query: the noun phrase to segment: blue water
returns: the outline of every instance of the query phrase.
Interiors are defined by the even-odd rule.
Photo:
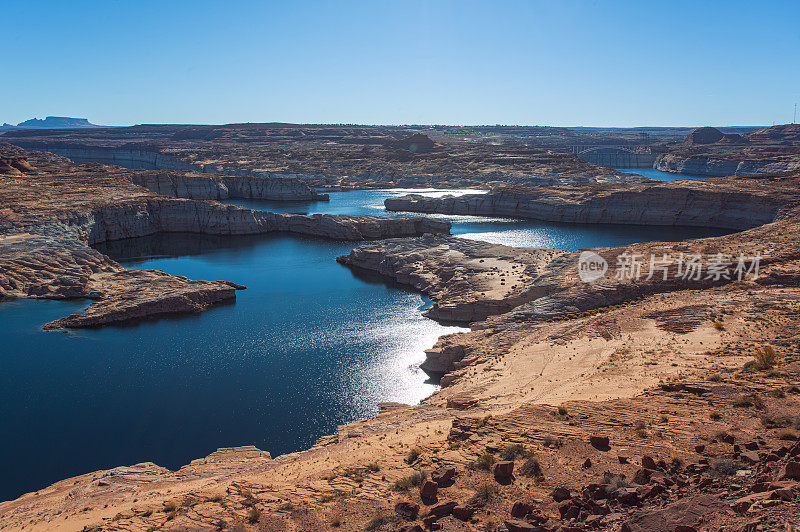
[[[130,268],[155,268],[196,279],[225,279],[246,285],[234,304],[222,305],[198,315],[145,321],[131,325],[68,332],[43,332],[41,324],[83,309],[89,303],[22,300],[0,304],[0,434],[0,500],[10,499],[68,476],[147,460],[175,469],[220,447],[253,444],[275,455],[303,449],[341,424],[376,413],[379,401],[417,402],[437,389],[416,366],[439,335],[465,329],[436,323],[421,316],[422,307],[430,303],[419,295],[365,274],[357,274],[333,260],[350,251],[355,244],[292,236],[228,237],[170,234],[110,243],[100,249]],[[569,226],[473,217],[454,218],[454,232],[469,237],[490,237],[500,241],[571,248],[617,244],[653,238],[685,238],[713,231],[609,226]],[[381,214],[382,199],[399,191],[361,191],[331,194],[332,201],[278,206],[285,211]]]
[[[665,172],[651,168],[615,168],[618,170],[625,172],[639,174],[654,180],[665,181],[672,181],[690,179],[704,179],[708,177],[699,175],[680,174]]]
[[[434,218],[450,221],[452,225],[452,234],[467,238],[514,246],[547,247],[574,250],[588,247],[625,245],[631,243],[649,241],[675,241],[727,234],[728,230],[704,228],[612,225],[604,224],[565,224],[491,217],[468,216],[428,215]],[[401,213],[389,212],[384,209],[384,200],[389,197],[401,196],[410,193],[434,196],[449,194],[482,193],[486,191],[429,190],[393,189],[389,190],[367,190],[329,193],[330,202],[276,202],[256,200],[235,200],[227,202],[255,209],[277,212],[305,214],[367,214],[383,216],[418,216],[418,213]]]

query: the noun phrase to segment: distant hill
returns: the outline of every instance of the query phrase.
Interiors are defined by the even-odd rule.
[[[11,124],[5,123],[0,127],[0,130],[15,129],[59,129],[82,128],[88,128],[103,127],[91,123],[85,118],[60,117],[52,116],[48,116],[44,119],[40,119],[34,118],[21,122],[15,126]]]

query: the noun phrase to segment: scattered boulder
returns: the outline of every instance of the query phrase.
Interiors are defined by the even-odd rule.
[[[595,501],[591,500],[586,502],[589,509],[593,515],[608,515],[611,511],[607,503],[599,503]]]
[[[401,527],[400,526],[399,532],[424,532],[424,530],[420,525],[416,524],[410,525],[412,524],[408,524]]]
[[[438,492],[438,484],[430,480],[425,480],[420,487],[420,497],[424,500],[435,500],[437,496]]]
[[[435,515],[439,517],[442,517],[450,514],[455,506],[457,506],[457,502],[451,501],[450,502],[442,503],[435,506],[431,507],[429,511],[430,515]]]
[[[649,483],[652,477],[652,470],[648,469],[639,469],[635,474],[632,479],[634,483],[642,485]]]
[[[633,505],[637,504],[639,500],[639,496],[636,488],[619,488],[613,492],[613,498],[622,504]]]
[[[454,478],[456,474],[455,468],[451,467],[443,467],[438,469],[431,473],[431,480],[436,483],[441,487],[450,484]]]
[[[625,456],[619,455],[618,456],[618,460],[620,464],[625,464],[629,463],[629,458]]]
[[[780,472],[779,475],[779,480],[800,480],[800,461],[793,461],[787,462]]]
[[[442,526],[436,522],[440,517],[436,515],[429,515],[423,519],[423,523],[424,527],[433,530],[438,530]]]
[[[476,509],[470,506],[466,505],[458,505],[452,508],[452,514],[457,518],[463,521],[467,521],[472,517],[476,510]]]
[[[559,514],[562,519],[573,519],[577,518],[580,514],[581,509],[575,501],[571,500],[567,500],[560,503],[558,507]]]
[[[501,480],[505,480],[509,479],[513,476],[514,462],[512,461],[499,461],[494,465],[493,472],[496,479]]]
[[[768,494],[766,492],[762,493],[757,493],[745,496],[738,499],[731,503],[731,508],[736,512],[740,514],[745,514],[752,504],[758,501],[762,500],[766,498]]]
[[[653,470],[657,469],[656,463],[655,460],[650,456],[647,455],[643,456],[641,461],[642,467],[649,470]]]
[[[609,437],[605,436],[600,436],[594,435],[590,437],[590,444],[599,450],[607,451],[606,450],[610,449],[610,442]]]
[[[420,508],[418,504],[411,502],[400,502],[395,505],[395,512],[401,517],[406,520],[412,520],[416,519],[419,513]]]
[[[551,496],[556,502],[560,502],[571,498],[571,493],[567,488],[563,487],[557,487],[551,492]]]
[[[538,528],[534,525],[521,520],[514,519],[504,521],[505,526],[509,532],[534,532]]]
[[[795,490],[788,488],[782,488],[771,491],[767,498],[771,500],[775,500],[792,501],[795,497]]]
[[[753,451],[742,452],[739,456],[740,460],[746,463],[753,464],[758,463],[760,460],[758,453]]]
[[[513,504],[511,511],[511,517],[522,518],[534,511],[535,507],[531,504],[519,501],[518,501]]]
[[[664,486],[655,482],[654,484],[645,486],[640,486],[637,490],[640,499],[643,500],[656,496],[664,492],[665,490]]]
[[[584,469],[587,469],[591,467],[592,465],[591,459],[587,458],[582,465],[583,470]]]

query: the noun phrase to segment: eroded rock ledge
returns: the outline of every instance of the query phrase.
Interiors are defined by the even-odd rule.
[[[651,243],[595,250],[608,260],[618,253],[762,253],[762,271],[757,282],[702,281],[694,284],[607,278],[591,285],[579,283],[574,252],[511,248],[438,235],[395,239],[355,249],[342,262],[378,271],[426,292],[437,301],[433,312],[479,320],[470,332],[444,337],[430,353],[426,364],[439,364],[445,387],[418,406],[386,405],[377,416],[349,424],[305,451],[273,458],[255,448],[223,449],[174,472],[146,463],[78,476],[0,505],[0,527],[73,530],[170,529],[364,530],[384,526],[420,530],[420,521],[452,531],[466,528],[524,530],[663,530],[666,522],[686,530],[777,529],[800,512],[800,448],[792,423],[799,407],[800,223],[794,200],[800,175],[780,181],[786,201],[770,192],[766,200],[778,202],[772,223],[735,234],[680,243]],[[46,187],[38,191],[37,211],[26,211],[21,199],[2,212],[1,222],[19,231],[3,237],[3,246],[23,246],[13,271],[46,271],[37,289],[58,296],[89,287],[104,290],[99,280],[123,270],[84,245],[94,226],[82,209],[65,210],[64,189],[51,196]],[[128,190],[125,223],[112,222],[96,236],[156,227],[167,211],[198,203],[157,198],[139,188]],[[753,363],[767,346],[777,353],[771,367]],[[73,284],[57,279],[65,269],[76,273]],[[28,251],[38,246],[44,250],[32,264]],[[23,227],[43,229],[37,236],[21,233]],[[503,459],[502,467],[486,470],[494,459]],[[54,240],[73,234],[72,245]],[[423,472],[432,480],[419,487]]]
[[[758,129],[742,135],[734,134],[725,134],[713,128],[708,127],[699,129],[689,135],[682,145],[658,157],[654,165],[655,168],[663,171],[708,176],[748,175],[792,171],[800,169],[800,124],[785,124]]]
[[[201,311],[222,301],[235,299],[235,291],[245,287],[225,281],[196,281],[155,270],[130,271],[88,246],[103,242],[169,232],[223,235],[250,235],[283,232],[343,240],[359,241],[434,233],[449,232],[449,223],[420,217],[390,218],[367,216],[301,215],[268,213],[215,202],[157,196],[150,189],[179,196],[204,197],[225,192],[232,181],[221,178],[128,170],[94,164],[77,165],[56,156],[29,153],[34,164],[24,173],[16,169],[0,179],[0,298],[96,299],[83,314],[77,314],[46,324],[46,328],[98,326],[159,315]],[[248,193],[258,197],[293,185],[282,182],[269,184],[266,180],[249,179],[252,188]]]
[[[652,242],[618,247],[593,249],[610,264],[607,275],[594,283],[583,283],[578,275],[579,253],[552,249],[514,248],[446,236],[390,240],[357,248],[338,260],[351,266],[372,270],[414,287],[430,296],[435,302],[426,315],[436,319],[469,322],[474,331],[486,330],[496,334],[498,329],[546,320],[561,319],[661,293],[690,289],[704,289],[727,284],[736,279],[702,276],[698,279],[677,279],[677,261],[670,264],[666,280],[659,274],[647,279],[646,274],[638,279],[617,277],[614,270],[618,257],[636,255],[644,258],[696,254],[709,257],[719,254],[730,257],[760,254],[759,285],[796,286],[800,283],[800,215],[796,193],[800,176],[783,175],[764,179],[719,179],[698,187],[698,196],[707,198],[699,206],[717,199],[722,206],[709,215],[696,205],[695,210],[677,209],[676,221],[696,220],[702,217],[730,227],[757,227],[729,235],[674,243]],[[494,198],[470,197],[429,199],[413,196],[387,201],[387,207],[410,211],[493,215],[536,211],[536,216],[544,216],[540,207],[566,206],[571,212],[587,217],[616,215],[601,208],[586,207],[596,196],[590,192],[570,189],[547,192],[538,189],[497,191]],[[470,359],[476,349],[467,335],[452,335],[443,338],[429,351],[422,368],[433,374],[444,375],[443,385],[451,381],[447,373],[458,368],[462,359]],[[663,216],[639,196],[631,192],[630,209],[619,211],[618,219],[662,221]],[[663,205],[667,205],[672,191],[688,194],[683,184],[653,187],[664,194]],[[645,198],[659,198],[649,187]],[[570,194],[573,201],[569,203],[564,198]]]
[[[599,314],[464,335],[480,346],[474,358],[460,370],[459,379],[418,406],[386,404],[379,414],[341,427],[306,451],[274,457],[253,447],[220,449],[173,472],[148,462],[75,476],[0,505],[0,528],[43,530],[295,530],[299,531],[376,529],[421,530],[423,522],[451,530],[499,530],[601,530],[662,531],[664,524],[711,531],[781,528],[786,519],[799,513],[800,444],[786,438],[782,419],[792,419],[800,405],[796,391],[800,378],[797,317],[800,310],[799,290],[755,285],[708,291],[685,291],[659,295]],[[761,345],[771,345],[782,354],[775,370],[742,369]],[[500,459],[508,477],[489,464]],[[724,331],[713,327],[712,318],[724,322]],[[743,397],[757,402],[758,406],[742,406]],[[419,485],[423,472],[431,484]],[[436,499],[421,496],[434,490]]]
[[[789,175],[775,175],[758,178],[719,178],[715,179],[626,185],[555,187],[495,187],[489,193],[431,198],[413,194],[384,200],[387,210],[410,212],[510,217],[567,223],[633,224],[671,226],[695,226],[742,230],[773,222],[800,203],[800,193],[796,189],[797,178]]]

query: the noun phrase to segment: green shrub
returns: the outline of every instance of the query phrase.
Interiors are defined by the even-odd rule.
[[[421,451],[419,448],[415,447],[410,450],[406,460],[407,463],[410,464],[414,463],[421,455]]]
[[[517,458],[523,458],[528,456],[528,452],[523,444],[515,444],[510,446],[505,447],[501,452],[501,456],[503,460],[514,460]]]
[[[524,463],[520,466],[519,471],[521,475],[538,479],[543,479],[544,477],[540,463],[536,457],[530,456],[532,457],[527,458]]]
[[[484,506],[499,493],[499,488],[494,484],[485,484],[480,487],[469,501],[468,505],[472,507],[479,508]]]
[[[741,396],[734,400],[733,405],[740,408],[754,407],[761,410],[764,406],[763,401],[759,395],[755,394],[749,394]]]
[[[247,521],[252,524],[256,523],[260,520],[261,516],[261,512],[256,508],[255,507],[251,507],[247,515]]]
[[[486,453],[470,464],[471,469],[486,470],[491,470],[492,466],[496,463],[496,459],[493,455]]]

